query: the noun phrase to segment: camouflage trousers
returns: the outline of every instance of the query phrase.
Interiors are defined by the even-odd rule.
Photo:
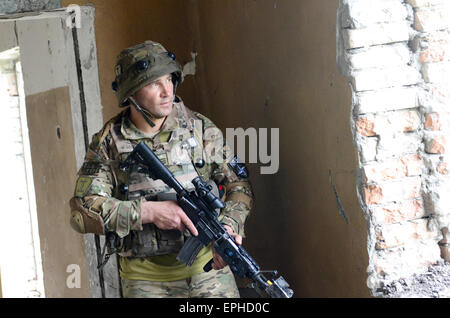
[[[240,298],[239,293],[234,276],[228,266],[220,270],[213,270],[195,275],[189,278],[177,281],[167,282],[157,282],[137,280],[131,280],[122,278],[122,289],[124,298]]]

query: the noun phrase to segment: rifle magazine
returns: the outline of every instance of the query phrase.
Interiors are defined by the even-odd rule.
[[[199,240],[195,237],[191,236],[185,243],[180,251],[177,256],[177,260],[187,265],[187,266],[191,266],[195,260],[195,259],[200,251],[204,246],[204,244]]]

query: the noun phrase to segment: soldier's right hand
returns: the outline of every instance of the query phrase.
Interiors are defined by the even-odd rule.
[[[197,236],[198,232],[193,223],[185,213],[178,205],[175,201],[148,201],[141,203],[141,214],[142,224],[151,223],[155,224],[159,229],[166,230],[177,229],[183,232],[187,227],[193,236]]]

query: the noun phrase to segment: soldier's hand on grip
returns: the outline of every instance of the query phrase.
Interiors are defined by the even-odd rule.
[[[213,259],[214,261],[212,265],[212,269],[217,270],[219,270],[228,265],[226,263],[219,254],[215,251],[214,246],[213,247]],[[235,233],[231,227],[227,225],[224,225],[224,227],[227,231],[229,235],[233,237],[238,245],[242,245],[242,236],[239,235]]]
[[[182,233],[187,227],[192,234],[192,235],[197,236],[198,232],[193,223],[185,213],[178,205],[175,201],[150,201],[141,203],[141,218],[143,224],[152,223],[156,225],[159,229],[164,230],[179,229]]]

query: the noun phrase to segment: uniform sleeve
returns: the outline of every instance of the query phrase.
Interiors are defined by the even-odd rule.
[[[252,208],[254,197],[250,181],[247,177],[240,176],[227,164],[233,156],[230,149],[225,142],[221,131],[207,118],[197,113],[198,116],[202,119],[204,127],[204,135],[203,143],[205,154],[207,158],[207,162],[210,166],[210,176],[218,185],[222,185],[225,189],[225,199],[226,207],[223,209],[219,218],[224,225],[228,225],[238,234],[245,237],[244,226],[247,218]]]
[[[140,209],[141,199],[132,201],[122,201],[113,197],[114,189],[116,185],[114,173],[109,156],[108,145],[108,138],[104,138],[104,132],[100,132],[94,136],[87,153],[83,164],[78,173],[78,177],[76,185],[74,197],[80,198],[83,207],[92,212],[99,214],[103,220],[105,232],[115,232],[121,238],[129,234],[131,230],[142,230],[142,225]]]
[[[220,164],[213,171],[212,177],[218,184],[222,184],[226,190],[225,202],[226,206],[222,212],[223,218],[221,219],[221,223],[231,226],[235,233],[245,237],[244,226],[247,218],[253,206],[253,194],[250,182],[247,178],[238,178],[234,172],[225,164]]]

